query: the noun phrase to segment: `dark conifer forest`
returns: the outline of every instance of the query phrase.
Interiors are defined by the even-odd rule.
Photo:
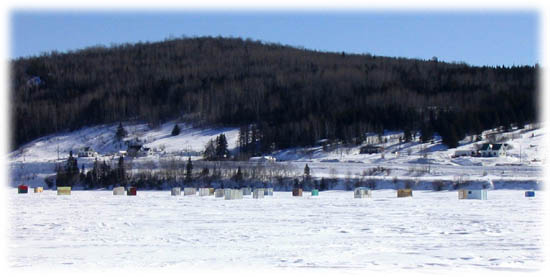
[[[312,145],[320,139],[339,140],[346,143],[361,143],[366,132],[381,132],[385,129],[421,132],[423,141],[436,133],[442,136],[444,143],[453,148],[465,135],[475,135],[488,128],[520,126],[537,120],[537,66],[481,67],[439,61],[435,58],[428,60],[382,57],[369,54],[356,54],[313,51],[284,45],[234,38],[198,37],[165,40],[161,42],[117,45],[109,47],[98,46],[65,53],[53,52],[34,57],[19,58],[11,61],[11,113],[12,149],[39,137],[60,131],[74,130],[86,126],[132,120],[144,121],[154,125],[175,119],[203,126],[233,126],[241,128],[240,146],[242,151],[249,153],[264,152],[288,147]]]

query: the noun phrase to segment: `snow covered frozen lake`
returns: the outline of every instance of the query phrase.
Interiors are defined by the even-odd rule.
[[[10,190],[9,203],[8,262],[11,267],[55,268],[184,267],[222,269],[233,266],[263,268],[324,268],[374,270],[409,270],[430,271],[466,269],[529,271],[540,269],[543,263],[543,191],[536,191],[536,198],[525,198],[522,190],[488,190],[488,200],[458,200],[457,191],[414,191],[412,198],[396,198],[395,190],[374,190],[370,199],[353,199],[353,191],[323,191],[319,197],[310,197],[308,192],[304,192],[304,197],[292,197],[290,192],[275,192],[273,197],[254,199],[248,196],[241,200],[225,200],[221,198],[192,196],[171,196],[169,191],[138,191],[137,197],[113,196],[111,191],[73,191],[71,196],[57,196],[55,191],[45,191],[41,194],[17,194],[16,190]]]

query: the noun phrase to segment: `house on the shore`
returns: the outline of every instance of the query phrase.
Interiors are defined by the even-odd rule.
[[[506,156],[506,152],[508,148],[508,144],[496,144],[486,143],[481,146],[481,147],[479,151],[481,157],[495,157]]]
[[[153,153],[152,149],[148,147],[145,147],[143,142],[138,138],[133,139],[127,142],[128,147],[127,150],[128,156],[133,157],[142,157],[150,155]]]
[[[386,131],[382,134],[379,134],[375,132],[369,132],[365,133],[365,138],[364,142],[368,145],[376,144],[389,143],[395,142],[401,140],[399,139],[403,137],[404,133],[405,132],[399,131]]]
[[[130,145],[128,148],[128,155],[131,157],[143,157],[148,156],[153,154],[153,152],[151,148],[142,146],[143,145]]]
[[[141,157],[146,156],[152,155],[153,154],[153,150],[151,148],[147,147],[140,147],[142,148],[138,151],[137,155]]]
[[[250,161],[257,162],[276,162],[276,158],[271,156],[263,156],[259,157],[252,157],[248,160]]]
[[[133,145],[129,145],[127,150],[128,156],[132,157],[136,157],[138,154],[138,153],[142,147],[142,145],[132,144]]]
[[[453,156],[454,157],[474,156],[476,156],[476,151],[475,151],[471,149],[464,149],[462,150],[456,150]]]
[[[78,153],[78,157],[95,157],[99,154],[92,149],[92,148],[87,146],[80,149]]]

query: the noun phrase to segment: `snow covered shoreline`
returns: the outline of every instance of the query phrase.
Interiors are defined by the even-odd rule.
[[[323,179],[330,180],[329,189],[351,190],[358,181],[369,183],[380,189],[392,189],[410,185],[419,190],[445,189],[468,188],[507,189],[543,189],[542,174],[547,155],[542,142],[546,130],[534,127],[502,133],[501,137],[511,137],[507,143],[511,146],[506,156],[490,158],[486,157],[453,157],[457,150],[464,152],[476,145],[466,138],[457,149],[448,149],[438,140],[427,143],[413,142],[403,143],[396,139],[399,133],[389,131],[388,142],[384,142],[384,153],[372,154],[359,154],[360,146],[314,147],[279,150],[272,153],[277,162],[231,161],[207,163],[201,160],[200,153],[206,142],[222,133],[227,136],[229,147],[233,152],[237,151],[238,128],[222,128],[202,129],[183,124],[181,134],[173,137],[169,132],[175,123],[171,122],[156,128],[150,128],[145,124],[129,123],[126,127],[130,134],[128,139],[141,138],[147,147],[154,149],[148,156],[124,159],[131,167],[126,171],[134,176],[142,171],[153,172],[167,170],[166,165],[172,163],[182,168],[189,157],[194,161],[197,176],[204,165],[236,171],[237,167],[266,169],[268,177],[245,180],[252,186],[265,182],[279,190],[290,190],[293,179],[301,179],[305,164],[310,165],[312,177],[319,182]],[[55,175],[55,166],[65,162],[69,152],[88,146],[99,152],[98,160],[116,168],[118,150],[125,150],[124,144],[113,139],[116,125],[102,125],[85,128],[69,133],[60,133],[38,139],[9,154],[9,187],[15,187],[21,184],[46,187],[45,178]],[[96,157],[78,157],[78,166],[90,171]],[[277,184],[277,177],[289,181],[283,184]],[[168,189],[172,184],[163,184],[161,189]],[[216,183],[219,187],[225,177]]]

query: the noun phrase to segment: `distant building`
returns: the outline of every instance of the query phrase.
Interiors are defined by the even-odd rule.
[[[137,152],[138,156],[148,156],[153,154],[153,150],[151,148],[147,147],[141,147],[141,149]]]
[[[465,150],[456,150],[454,154],[454,157],[471,156],[475,156],[476,154],[475,150],[467,149]]]
[[[94,151],[91,147],[84,147],[80,149],[78,153],[78,157],[93,157],[97,156],[98,153]]]
[[[403,132],[391,131],[385,131],[384,134],[380,134],[373,132],[369,132],[365,133],[365,138],[364,142],[368,145],[385,143],[399,140],[404,134]]]
[[[142,146],[140,145],[129,145],[127,151],[128,155],[132,157],[136,157]]]
[[[132,157],[143,157],[154,154],[151,148],[136,144],[131,144],[133,145],[128,146],[128,155]]]
[[[482,157],[493,157],[506,156],[506,153],[508,146],[507,144],[496,144],[486,143],[484,144],[483,144],[479,151],[479,152]]]
[[[372,154],[379,153],[383,152],[383,147],[370,145],[368,145],[360,148],[360,154]]]
[[[128,140],[126,143],[128,147],[127,150],[127,154],[131,157],[135,157],[139,155],[143,155],[139,152],[142,151],[143,143],[139,138],[133,138],[135,139]]]
[[[261,162],[276,162],[276,158],[271,156],[264,156],[260,157],[252,157],[248,160],[250,161]]]

